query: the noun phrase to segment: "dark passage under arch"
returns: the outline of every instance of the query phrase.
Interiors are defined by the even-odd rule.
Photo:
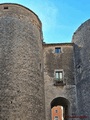
[[[56,97],[58,98],[53,99],[51,103],[51,109],[56,106],[62,106],[63,107],[65,111],[63,112],[65,112],[63,118],[64,116],[64,120],[68,120],[69,112],[70,107],[70,103],[66,98],[60,97]]]

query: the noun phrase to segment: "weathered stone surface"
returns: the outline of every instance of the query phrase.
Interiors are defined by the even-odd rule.
[[[72,114],[77,114],[77,110],[76,93],[76,87],[74,77],[74,69],[73,52],[73,45],[72,43],[70,44],[58,44],[54,45],[50,44],[44,44],[44,74],[45,90],[45,98],[46,114],[46,120],[51,120],[51,110],[50,112],[51,108],[51,103],[53,99],[60,97],[62,97],[66,99],[70,102],[70,107],[69,112],[68,110],[70,116],[72,116]],[[64,78],[63,80],[65,84],[64,85],[60,85],[56,86],[54,84],[54,80],[55,78],[54,73],[55,69],[60,69],[64,71]],[[56,47],[60,47],[61,49],[61,53],[55,53],[55,49]]]
[[[74,50],[75,65],[76,81],[77,85],[76,83],[77,93],[78,106],[79,110],[79,115],[83,115],[90,116],[90,108],[89,110],[90,106],[90,20],[87,21],[80,26],[74,34],[73,37],[73,41],[75,44]],[[90,119],[88,118],[87,118],[88,120]]]
[[[43,75],[41,71],[40,64],[42,65],[43,61],[42,60],[42,44],[41,35],[42,37],[41,28],[41,24],[37,16],[31,11],[19,5],[7,4],[3,4],[1,5],[0,6],[0,120],[36,120],[34,119],[40,120],[44,120],[45,118],[44,113],[45,115],[44,108],[44,96],[43,98],[44,92]],[[4,5],[8,7],[8,9],[4,9]]]
[[[75,120],[78,120],[78,118],[86,116],[90,116],[90,87],[90,49],[89,45],[90,41],[90,20],[86,21],[85,23],[80,26],[73,36],[73,43],[49,44],[42,43],[42,26],[40,21],[37,15],[27,8],[23,6],[16,4],[0,4],[0,120],[51,120],[51,107],[58,105],[62,105],[65,109],[65,115],[69,115],[68,117],[76,116]],[[63,70],[63,80],[57,82],[55,79],[55,70]],[[61,48],[61,53],[55,53],[55,48]],[[69,120],[69,118],[68,118],[64,120]]]

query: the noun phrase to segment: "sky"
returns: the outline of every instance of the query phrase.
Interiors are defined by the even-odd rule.
[[[73,34],[81,24],[90,18],[90,0],[0,0],[0,3],[15,3],[20,4],[30,9],[37,14],[40,19],[42,23],[42,27],[43,33],[44,42],[49,43],[70,43],[72,39]]]

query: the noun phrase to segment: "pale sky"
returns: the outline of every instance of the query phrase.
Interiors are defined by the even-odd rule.
[[[40,19],[42,23],[42,26],[44,42],[49,43],[64,43],[71,42],[73,33],[74,33],[79,26],[84,22],[90,18],[90,0],[0,0],[0,3],[15,3],[20,4],[26,7],[27,7],[37,14]]]

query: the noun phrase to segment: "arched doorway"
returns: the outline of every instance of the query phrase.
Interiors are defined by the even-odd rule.
[[[51,108],[52,120],[68,120],[69,112],[70,103],[69,102],[66,98],[60,97],[53,99],[51,103]]]

